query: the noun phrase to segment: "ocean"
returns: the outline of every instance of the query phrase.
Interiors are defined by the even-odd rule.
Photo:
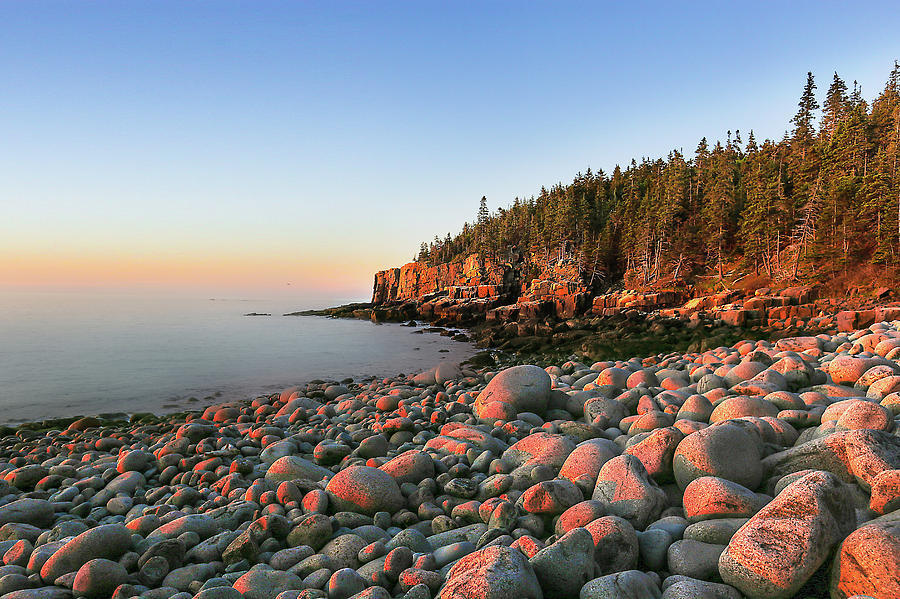
[[[12,423],[64,416],[143,412],[164,413],[198,408],[223,401],[251,398],[315,379],[336,379],[418,373],[444,360],[461,361],[476,353],[474,347],[434,333],[414,334],[416,329],[398,324],[375,324],[367,321],[281,315],[310,307],[284,297],[271,299],[168,296],[119,293],[0,291],[0,423]],[[250,312],[269,313],[273,316],[243,316]]]

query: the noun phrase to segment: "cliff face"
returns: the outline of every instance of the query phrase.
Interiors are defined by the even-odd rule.
[[[504,295],[514,290],[518,283],[518,270],[510,263],[502,264],[480,258],[479,254],[471,254],[462,262],[447,263],[431,266],[416,262],[409,263],[401,267],[380,271],[375,274],[372,301],[375,306],[399,302],[420,300],[424,297],[452,287],[476,287],[492,286],[491,295]]]
[[[578,263],[570,259],[548,260],[540,256],[516,257],[502,264],[471,254],[465,260],[431,266],[416,262],[375,273],[372,319],[402,319],[421,318],[437,322],[467,325],[482,320],[498,323],[535,323],[550,317],[563,320],[579,316],[614,317],[632,312],[645,313],[657,312],[664,317],[688,321],[708,320],[737,327],[766,327],[770,330],[801,329],[807,325],[813,329],[834,328],[844,331],[859,329],[884,320],[900,319],[900,301],[885,305],[890,290],[886,289],[876,302],[817,298],[818,288],[808,286],[748,291],[733,290],[709,295],[697,295],[689,290],[666,289],[637,291],[621,290],[599,294],[579,269]],[[531,334],[526,326],[521,334]]]

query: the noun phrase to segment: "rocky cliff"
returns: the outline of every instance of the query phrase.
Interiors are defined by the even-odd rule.
[[[689,288],[671,289],[601,291],[591,287],[575,260],[517,255],[502,263],[473,254],[463,260],[431,266],[416,262],[378,272],[375,276],[371,308],[360,311],[359,316],[379,320],[400,320],[420,318],[439,323],[467,326],[482,321],[495,326],[551,320],[561,321],[578,317],[595,318],[657,313],[662,317],[688,322],[709,321],[742,328],[764,328],[770,330],[853,330],[878,322],[900,318],[900,304],[887,288],[872,298],[820,298],[819,287],[809,285],[777,289],[733,290],[709,294]]]
[[[454,288],[476,288],[473,295],[483,297],[505,297],[516,292],[519,285],[519,276],[518,261],[502,263],[483,258],[478,254],[471,254],[465,260],[431,266],[417,262],[412,262],[400,267],[380,271],[375,274],[372,303],[377,306],[399,302],[420,301],[428,296]]]

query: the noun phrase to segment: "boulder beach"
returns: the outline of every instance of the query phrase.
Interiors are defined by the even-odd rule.
[[[698,353],[674,353],[586,364],[573,360],[550,366],[521,365],[495,370],[445,362],[422,374],[351,383],[314,383],[250,401],[211,405],[201,412],[109,422],[87,417],[60,428],[32,430],[24,426],[0,439],[0,556],[0,596],[4,599],[128,598],[229,599],[514,599],[684,598],[895,597],[900,595],[900,377],[900,322],[887,322],[855,332],[739,343]]]

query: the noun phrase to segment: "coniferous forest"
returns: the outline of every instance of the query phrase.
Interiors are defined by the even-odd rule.
[[[900,66],[895,62],[883,90],[869,104],[856,81],[849,85],[835,73],[822,96],[812,73],[808,73],[796,112],[781,140],[758,140],[753,132],[729,131],[723,141],[700,140],[691,156],[673,149],[665,158],[633,160],[624,168],[578,173],[569,184],[559,183],[527,199],[517,198],[508,207],[489,212],[486,198],[482,198],[474,224],[466,223],[460,233],[422,244],[416,260],[432,264],[448,262],[475,251],[501,261],[513,250],[537,257],[576,259],[586,278],[609,285],[622,280],[635,285],[648,285],[698,275],[721,279],[728,271],[780,280],[835,279],[855,268],[877,266],[890,270],[900,264]]]

